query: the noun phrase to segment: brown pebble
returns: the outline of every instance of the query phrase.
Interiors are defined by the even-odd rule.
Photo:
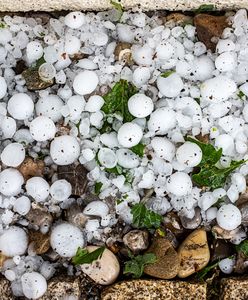
[[[32,247],[36,254],[40,255],[45,253],[49,250],[50,246],[49,235],[47,234],[42,234],[41,232],[37,231],[29,231],[29,240],[31,245],[32,243]]]
[[[18,168],[18,169],[21,173],[23,176],[25,181],[26,181],[30,178],[35,176],[39,176],[42,177],[44,173],[45,165],[43,161],[41,160],[34,160],[33,158],[29,157],[27,157]]]

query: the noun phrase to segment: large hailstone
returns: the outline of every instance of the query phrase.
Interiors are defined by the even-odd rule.
[[[85,70],[76,75],[74,79],[73,84],[74,91],[78,94],[82,95],[86,95],[92,93],[96,88],[99,82],[99,79],[96,73],[97,72],[86,70]]]
[[[40,142],[49,140],[54,138],[56,131],[56,127],[53,121],[49,118],[45,116],[39,116],[32,120],[32,121],[30,124],[30,132],[33,139]]]
[[[142,138],[143,134],[141,127],[135,123],[127,122],[120,127],[118,131],[117,137],[119,144],[123,146],[124,147],[129,148],[134,146],[138,144]]]
[[[69,198],[72,193],[72,187],[70,183],[66,180],[63,179],[59,180],[58,180],[53,183],[50,188],[50,193],[53,198],[54,199],[60,202],[65,200]]]
[[[232,204],[226,204],[222,206],[221,206],[217,213],[217,215],[216,219],[219,226],[226,230],[233,230],[237,228],[241,223],[241,215],[240,211],[237,207]]]
[[[174,157],[175,153],[175,145],[170,141],[164,137],[154,137],[151,141],[151,145],[155,152],[158,157],[166,160],[167,161],[171,162]]]
[[[152,113],[154,106],[152,99],[143,94],[139,93],[130,97],[130,98],[128,101],[128,109],[129,111],[134,117],[139,118],[144,118],[148,116]]]
[[[16,167],[18,166],[24,161],[25,157],[25,149],[22,144],[18,143],[10,143],[12,144],[8,144],[3,150],[1,154],[1,160],[4,165],[11,167]]]
[[[8,168],[0,172],[0,193],[1,193],[6,196],[15,196],[21,192],[21,189],[24,182],[24,179],[21,173],[17,170],[12,168]]]
[[[36,272],[26,272],[28,273],[24,273],[21,278],[21,283],[24,296],[29,299],[38,299],[44,295],[47,289],[47,283],[45,278],[40,273]]]
[[[0,76],[0,99],[1,99],[6,95],[7,91],[7,85],[5,79],[5,78]]]
[[[27,194],[34,198],[36,202],[44,202],[47,198],[49,195],[49,191],[50,187],[46,180],[41,177],[33,177],[29,179],[28,179],[26,183],[26,188]]]
[[[50,239],[50,243],[53,250],[58,253],[61,257],[65,257],[70,258],[74,256],[76,254],[78,247],[84,247],[86,243],[85,244],[85,239],[82,231],[77,227],[71,224],[67,223],[63,223],[58,225],[57,225],[52,229]]]
[[[115,167],[117,163],[117,159],[116,155],[114,151],[108,148],[101,148],[98,153],[98,159],[101,165],[107,168],[113,168]]]
[[[28,95],[24,93],[19,93],[15,94],[10,98],[8,102],[7,109],[10,115],[17,120],[24,120],[32,116],[34,108],[34,104],[32,98]]]
[[[85,22],[85,16],[82,12],[78,11],[74,11],[76,12],[71,12],[65,16],[64,21],[65,25],[73,29],[77,29],[82,26]]]
[[[210,102],[213,103],[217,103],[219,102],[228,100],[237,89],[236,83],[231,79],[227,77],[220,75],[213,78],[209,79],[202,83],[201,87],[200,88],[202,100]]]
[[[176,172],[169,177],[167,181],[167,188],[168,192],[180,197],[188,194],[191,193],[192,187],[192,183],[191,179],[189,175],[183,172]]]
[[[62,118],[61,109],[64,104],[62,100],[56,95],[49,95],[39,99],[35,106],[35,108],[37,116],[44,116],[49,117],[52,121],[56,122],[60,119]]]
[[[4,230],[0,237],[0,250],[2,254],[11,257],[13,257],[17,255],[23,255],[26,251],[28,244],[28,237],[26,233],[22,228],[15,226],[8,227],[10,228]]]
[[[76,161],[80,154],[80,147],[78,142],[76,138],[71,136],[65,135],[63,136],[55,137],[50,146],[50,154],[55,164],[60,165],[67,165],[71,164]]]
[[[160,92],[163,96],[171,98],[176,97],[179,95],[184,86],[184,84],[182,80],[178,74],[176,73],[174,73],[172,74],[165,78],[166,77],[159,76],[157,79],[157,86]]]
[[[201,161],[202,157],[202,151],[200,147],[196,144],[191,142],[186,142],[178,148],[176,152],[176,156],[179,163],[184,165],[188,167],[194,167],[198,165]]]
[[[149,131],[154,133],[157,134],[164,134],[168,132],[170,130],[175,127],[176,123],[176,119],[175,112],[169,108],[165,107],[161,107],[163,108],[159,108],[152,113],[148,122],[148,127]]]
[[[139,157],[132,151],[128,149],[121,148],[116,151],[117,163],[124,168],[129,169],[136,168],[139,164]]]

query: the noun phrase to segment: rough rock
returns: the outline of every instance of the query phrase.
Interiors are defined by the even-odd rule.
[[[36,208],[31,208],[31,209],[25,217],[29,222],[31,227],[32,227],[36,230],[40,229],[42,232],[43,233],[47,233],[53,221],[53,219],[52,215],[48,212],[43,210],[44,209]]]
[[[201,211],[200,208],[196,208],[195,210],[195,214],[193,218],[191,218],[191,219],[184,216],[181,216],[180,218],[182,226],[186,229],[194,229],[198,228],[201,223],[202,219],[201,215]]]
[[[0,276],[0,291],[1,295],[0,299],[3,300],[14,300],[15,298],[12,294],[11,288],[10,286],[10,282],[2,276]]]
[[[144,273],[151,276],[162,279],[169,279],[174,278],[177,274],[179,270],[180,261],[177,253],[171,244],[167,239],[163,238],[155,238],[152,244],[147,251],[147,253],[153,253],[157,256],[157,261],[155,263],[147,265],[144,269]]]
[[[135,253],[139,253],[140,251],[145,250],[148,248],[149,244],[149,236],[147,231],[141,230],[131,230],[131,231],[124,235],[123,240],[124,244],[133,252]]]
[[[44,81],[39,77],[38,70],[30,68],[22,72],[22,76],[23,76],[26,82],[27,89],[31,91],[46,89],[54,84],[54,80]]]
[[[213,51],[215,51],[216,45],[218,38],[220,38],[225,27],[228,27],[227,18],[226,16],[216,16],[205,14],[199,14],[194,17],[194,24],[196,28],[197,34],[198,39],[205,44],[205,46]]]
[[[102,294],[101,300],[207,300],[207,285],[204,283],[191,283],[180,281],[153,280],[132,280],[130,281],[123,281],[115,284],[105,289]]]
[[[221,280],[221,289],[220,300],[247,300],[248,298],[248,281],[247,277],[239,278],[225,278]]]
[[[40,176],[42,177],[44,173],[45,165],[43,161],[41,160],[34,160],[33,158],[29,157],[27,157],[18,168],[18,169],[22,174],[23,176],[25,181],[32,177],[36,176]]]
[[[68,222],[72,224],[81,228],[83,228],[84,227],[86,223],[89,218],[89,217],[84,214],[80,206],[76,204],[72,204],[66,212],[66,218]]]
[[[205,267],[208,263],[210,258],[210,253],[208,245],[206,231],[202,229],[197,229],[190,234],[183,242],[178,249],[178,253],[180,261],[180,266],[178,274],[179,278],[185,278],[198,271]]]
[[[170,24],[174,24],[180,26],[184,26],[188,24],[193,24],[193,18],[190,16],[186,15],[182,13],[172,12],[174,13],[172,13],[165,17],[165,21],[167,25]]]
[[[36,254],[40,255],[45,253],[49,250],[50,246],[49,234],[42,234],[41,232],[37,231],[29,231],[29,240],[30,244],[29,247],[30,247],[34,250]]]

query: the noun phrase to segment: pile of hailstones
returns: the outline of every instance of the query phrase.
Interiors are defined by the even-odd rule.
[[[83,230],[68,223],[54,223],[50,232],[51,247],[63,260],[70,274],[74,271],[69,261],[79,247],[84,247],[93,240],[101,241],[102,233],[109,231],[119,218],[132,225],[131,206],[141,200],[146,189],[153,189],[156,196],[150,199],[150,208],[162,215],[173,209],[187,218],[193,218],[196,206],[200,207],[204,225],[216,220],[219,226],[226,230],[235,230],[241,223],[241,214],[235,203],[241,193],[247,189],[245,177],[248,173],[248,163],[244,164],[231,175],[225,186],[211,191],[205,191],[193,185],[190,175],[192,168],[198,165],[202,157],[202,151],[196,144],[184,141],[185,136],[209,135],[214,147],[224,149],[220,164],[226,168],[231,160],[247,159],[248,115],[248,105],[245,99],[248,94],[248,24],[246,10],[241,10],[229,17],[232,25],[224,30],[222,37],[218,42],[216,53],[208,51],[203,43],[197,41],[195,27],[189,24],[183,27],[173,24],[164,25],[156,15],[149,17],[141,12],[124,12],[119,23],[116,10],[97,14],[74,12],[58,19],[52,19],[44,26],[41,19],[4,16],[0,32],[0,120],[1,140],[0,205],[1,209],[0,230],[0,251],[7,257],[2,272],[10,282],[15,295],[35,299],[43,295],[47,288],[47,281],[54,274],[56,265],[34,254],[28,246],[28,222],[25,216],[34,204],[45,205],[49,211],[59,213],[77,200],[70,198],[72,187],[68,181],[56,179],[56,166],[67,165],[77,162],[89,169],[88,178],[92,187],[96,181],[101,183],[100,200],[108,196],[121,195],[122,201],[116,205],[116,214],[112,214],[104,201],[92,202],[85,207],[84,214],[97,216],[89,218]],[[106,116],[101,109],[104,103],[103,93],[121,79],[129,80],[139,90],[128,102],[129,112],[135,117],[133,121],[124,123],[122,117],[114,114],[107,117],[113,128],[110,133],[99,133]],[[23,59],[29,67],[43,57],[46,63],[41,68],[43,78],[55,80],[55,85],[44,90],[33,92],[28,91],[23,76],[15,74],[14,68],[18,60]],[[55,174],[49,184],[43,177],[33,177],[25,182],[18,168],[27,156],[37,158],[41,151],[45,157],[44,162],[47,167],[54,170]],[[128,65],[115,59],[114,52],[118,41],[132,44],[131,53],[134,64]],[[126,183],[124,175],[109,174],[104,168],[114,168],[117,164],[130,172],[133,178],[132,183]],[[129,149],[140,143],[146,144],[146,154],[141,158]],[[57,126],[62,123],[70,128],[69,134],[56,136]],[[233,242],[238,244],[246,236],[242,229]],[[71,58],[79,52],[88,56],[75,62]],[[213,205],[221,198],[226,201],[219,210]],[[172,68],[175,72],[166,78],[159,75]],[[237,96],[239,91],[243,92],[244,100]],[[200,104],[193,99],[200,98]]]

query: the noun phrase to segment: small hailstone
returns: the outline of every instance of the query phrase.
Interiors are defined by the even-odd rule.
[[[98,216],[102,218],[109,214],[109,207],[104,202],[100,201],[93,201],[89,203],[88,203],[86,207],[85,207],[83,212],[85,215],[94,216]]]
[[[152,170],[148,170],[148,171],[144,173],[141,180],[138,185],[139,188],[144,189],[149,189],[153,187],[155,179],[154,172]]]
[[[102,165],[107,168],[113,168],[115,167],[117,163],[117,159],[116,155],[114,151],[108,148],[101,148],[98,153],[98,159],[101,165]]]
[[[18,120],[23,120],[28,118],[32,116],[34,108],[34,104],[32,98],[28,95],[24,93],[18,93],[16,94],[15,94],[9,99],[7,107],[9,114],[14,118]]]
[[[89,148],[85,148],[87,149],[83,149],[81,152],[82,156],[84,157],[86,161],[90,161],[95,158],[95,154],[93,150]]]
[[[74,91],[78,94],[82,95],[86,95],[92,93],[96,88],[99,82],[99,79],[96,73],[97,72],[86,70],[85,70],[76,75],[74,79],[73,84]]]
[[[7,85],[5,79],[5,78],[0,76],[0,99],[1,99],[6,95],[7,91]]]
[[[135,123],[127,122],[120,127],[118,131],[117,137],[119,144],[123,146],[124,147],[129,148],[134,146],[138,144],[142,138],[143,134],[141,127]]]
[[[66,82],[66,75],[64,71],[62,70],[60,70],[60,71],[56,73],[55,78],[56,83],[61,84],[65,84]]]
[[[231,135],[225,134],[220,134],[222,135],[217,136],[215,140],[215,147],[219,149],[222,148],[222,151],[223,155],[233,155],[234,149],[234,141]]]
[[[222,259],[219,263],[220,264],[218,264],[221,271],[226,274],[231,274],[233,271],[235,264],[235,260],[231,258],[224,258],[226,259]]]
[[[26,215],[29,211],[31,207],[31,202],[29,198],[25,196],[20,196],[22,197],[17,198],[14,203],[13,208],[14,211],[21,215]]]
[[[44,276],[46,280],[48,280],[55,274],[56,270],[54,266],[50,262],[46,261],[44,261],[41,266],[40,269],[40,274]]]
[[[50,193],[53,198],[54,199],[60,202],[63,201],[64,201],[69,198],[72,192],[72,187],[70,183],[66,180],[62,179],[60,180],[58,180],[53,183],[50,188]]]
[[[232,203],[236,202],[238,200],[239,196],[239,192],[236,185],[232,184],[227,191],[227,196]]]
[[[97,95],[92,95],[92,97],[91,95],[86,103],[85,107],[85,111],[91,112],[95,112],[99,111],[104,104],[104,100],[101,96]]]
[[[229,72],[233,71],[237,64],[235,54],[231,52],[225,52],[221,54],[216,58],[215,63],[216,69],[217,69],[221,72]]]
[[[5,116],[2,121],[1,124],[1,128],[3,135],[3,137],[7,139],[8,138],[12,138],[16,131],[17,125],[15,119],[14,119],[10,117]]]
[[[81,46],[81,42],[80,41],[77,37],[73,36],[67,36],[65,40],[65,48],[64,48],[66,53],[70,55],[73,55],[79,52]]]
[[[15,196],[21,192],[22,184],[24,183],[24,179],[21,173],[17,170],[12,168],[8,168],[0,172],[0,191],[3,195],[8,196]]]
[[[154,137],[151,141],[151,145],[155,152],[157,156],[166,160],[167,161],[171,162],[175,154],[175,145],[167,139],[163,137]]]
[[[74,12],[71,12],[65,16],[64,22],[66,26],[67,26],[73,29],[77,29],[82,26],[85,22],[85,17],[83,13],[78,11]]]
[[[143,85],[147,83],[151,75],[150,73],[150,69],[147,67],[139,67],[135,69],[133,73],[133,82],[137,87],[141,87]]]
[[[206,218],[208,222],[209,222],[215,219],[217,215],[217,211],[218,211],[217,207],[210,207],[206,212]]]
[[[28,195],[29,195],[36,200],[34,201],[40,202],[44,202],[47,198],[49,195],[49,185],[46,180],[41,177],[33,177],[29,179],[28,179],[26,183],[26,190]]]
[[[102,125],[102,121],[104,116],[102,112],[101,111],[97,111],[97,112],[91,114],[90,117],[90,121],[91,125],[97,128],[100,128]]]
[[[3,224],[8,225],[12,222],[13,222],[14,213],[10,210],[6,209],[5,210],[2,214],[1,216],[1,220]]]
[[[43,48],[40,42],[36,41],[32,41],[28,43],[26,47],[26,51],[27,57],[30,62],[33,62],[41,58],[43,54]]]
[[[52,249],[56,252],[62,257],[68,257],[68,258],[72,257],[76,254],[78,247],[84,247],[85,245],[85,241],[83,233],[79,228],[71,224],[67,223],[64,223],[57,225],[52,229],[50,237],[50,241]]]
[[[171,193],[177,196],[184,196],[190,193],[192,189],[192,183],[191,179],[189,175],[183,172],[177,172],[173,174],[167,179],[167,190]]]
[[[7,270],[4,272],[4,276],[5,276],[7,280],[12,281],[14,281],[16,279],[16,275],[14,271],[12,270]]]
[[[202,157],[202,152],[200,148],[197,144],[190,142],[186,142],[178,148],[176,152],[176,155],[178,162],[188,167],[194,167],[198,165],[201,161]]]
[[[54,78],[56,74],[56,70],[54,66],[50,63],[44,63],[39,67],[38,72],[39,76],[42,80],[43,81],[50,81]]]
[[[35,108],[37,116],[44,116],[49,117],[52,121],[57,122],[62,116],[60,111],[64,103],[63,102],[57,95],[49,95],[39,99],[35,106]]]
[[[131,114],[135,117],[140,118],[144,118],[148,116],[152,113],[154,106],[152,99],[143,94],[139,93],[130,97],[128,101],[128,109]]]
[[[1,160],[4,165],[11,167],[16,167],[18,166],[24,161],[25,157],[25,149],[22,144],[18,143],[10,143],[4,148],[1,154]]]
[[[241,154],[245,154],[246,153],[248,148],[245,142],[243,142],[239,140],[238,141],[237,140],[235,144],[235,148],[237,152],[237,153]]]
[[[29,299],[37,299],[43,296],[45,293],[47,289],[47,284],[46,280],[40,273],[36,272],[30,272],[28,273],[24,273],[21,278],[21,282],[23,291],[25,297]]]
[[[111,132],[109,133],[103,133],[100,137],[100,139],[101,143],[110,148],[118,147],[119,143],[118,145],[117,135],[116,132]]]
[[[13,261],[16,265],[20,265],[19,264],[21,261],[21,257],[19,255],[15,255],[12,259],[13,259]]]
[[[70,97],[67,102],[67,105],[69,109],[69,116],[71,120],[76,120],[76,121],[80,119],[82,111],[84,110],[85,105],[85,101],[83,97],[78,95],[73,95],[75,96]]]
[[[152,113],[148,122],[148,127],[149,131],[150,131],[157,134],[164,134],[168,132],[170,130],[175,127],[176,123],[176,119],[174,111],[169,108],[165,107],[161,107],[163,108],[159,108]]]
[[[233,173],[231,179],[232,179],[232,183],[236,186],[239,193],[244,193],[246,190],[246,180],[245,176],[241,175],[243,174],[237,173]]]
[[[95,32],[93,35],[93,42],[95,45],[101,47],[99,46],[103,46],[107,44],[108,40],[108,35],[106,33],[102,32]]]
[[[4,230],[0,237],[0,250],[2,254],[11,257],[18,255],[23,255],[26,251],[28,244],[28,238],[26,233],[22,228],[15,226],[10,226],[9,228]]]
[[[170,59],[174,53],[174,47],[168,42],[164,42],[160,44],[156,47],[156,56],[158,59],[165,60],[165,61]]]
[[[198,201],[198,206],[204,211],[205,211],[211,207],[217,200],[213,195],[211,192],[206,192],[202,194]]]
[[[121,148],[116,151],[117,161],[118,165],[119,165],[124,168],[131,169],[136,168],[139,164],[139,157],[130,150],[129,149],[125,149]]]
[[[201,92],[202,99],[211,103],[217,103],[222,101],[226,101],[235,92],[237,88],[236,83],[231,79],[227,77],[220,75],[213,78],[209,79],[202,83],[200,88]]]
[[[224,229],[227,230],[233,230],[237,228],[241,223],[241,215],[240,211],[237,207],[232,204],[227,204],[222,206],[221,206],[217,213],[217,217],[216,217],[218,225]]]
[[[100,223],[99,220],[93,219],[89,219],[86,224],[85,227],[85,229],[87,233],[87,235],[90,233],[94,232],[100,227]],[[92,234],[89,235],[92,237]]]
[[[71,136],[65,135],[63,136],[55,137],[53,141],[51,142],[50,147],[50,153],[51,157],[56,164],[59,165],[68,165],[73,163],[79,157],[80,151],[80,147],[78,142],[76,138]]]
[[[170,98],[177,97],[180,93],[184,86],[184,84],[182,80],[178,74],[176,73],[174,73],[165,78],[161,76],[158,77],[157,81],[157,85],[160,92],[163,96]]]
[[[93,62],[93,60],[86,58],[82,58],[84,59],[79,60],[77,64],[75,65],[78,67],[84,69],[90,70],[94,70],[98,68],[98,65],[97,64]]]
[[[133,44],[132,51],[132,56],[135,62],[139,65],[145,66],[149,66],[152,64],[153,60],[154,50],[151,48],[146,44],[142,46],[134,45]]]
[[[53,121],[49,118],[45,116],[39,116],[32,120],[32,121],[30,124],[30,133],[34,140],[42,142],[42,141],[46,141],[54,138],[56,131],[56,127]]]
[[[235,46],[234,42],[230,39],[219,39],[217,44],[216,47],[216,52],[218,53],[222,53],[228,51],[233,51],[235,50]]]
[[[213,193],[214,198],[219,199],[224,197],[225,195],[226,197],[226,190],[222,188],[218,188],[214,190],[213,189],[212,195]]]

